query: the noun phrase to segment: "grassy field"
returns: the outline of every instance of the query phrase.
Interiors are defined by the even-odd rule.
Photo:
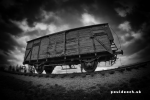
[[[50,85],[49,85],[45,88],[44,89],[42,85],[32,85],[34,84],[30,81],[25,81],[9,76],[1,74],[0,77],[0,89],[1,91],[0,96],[0,100],[142,100],[147,97],[149,97],[150,89],[150,74],[146,76],[144,76],[138,79],[136,78],[132,78],[126,82],[122,82],[121,84],[112,84],[106,85],[96,84],[96,85],[89,88],[88,87],[88,92],[82,89],[75,89],[77,90],[71,89],[67,90],[66,87],[56,84],[52,86]],[[132,91],[130,90],[139,91],[140,89],[141,93],[119,93],[121,94],[117,93],[111,94],[111,91],[119,91],[117,90]]]

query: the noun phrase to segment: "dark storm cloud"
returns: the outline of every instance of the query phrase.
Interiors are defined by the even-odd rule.
[[[1,44],[0,50],[3,52],[8,53],[8,55],[6,56],[2,54],[0,54],[0,64],[9,63],[8,60],[8,58],[11,58],[9,54],[10,52],[11,51],[15,51],[16,46],[18,49],[23,47],[22,46],[15,40],[15,36],[16,37],[22,36],[23,30],[19,28],[20,27],[11,22],[14,21],[21,21],[25,19],[27,19],[28,25],[32,27],[33,27],[33,23],[41,19],[39,18],[41,17],[37,17],[39,16],[41,7],[47,2],[44,0],[1,0],[0,3],[0,28],[1,26],[0,34],[1,32],[0,41],[0,46]],[[48,0],[53,2],[55,2],[52,0]],[[53,4],[54,6],[54,3]],[[51,5],[52,7],[52,4]]]
[[[135,38],[132,36],[125,36],[125,41],[129,41],[128,42],[132,40],[133,39]]]
[[[59,15],[63,17],[63,18],[67,20],[67,22],[72,22],[72,17],[74,15],[77,16],[82,16],[80,15],[86,12],[95,16],[95,17],[102,18],[103,18],[103,24],[104,22],[109,23],[113,25],[113,24],[117,24],[123,21],[123,19],[117,15],[117,14],[114,9],[115,4],[114,0],[70,0],[67,2],[63,3],[58,7],[60,12],[61,10],[62,8],[62,11],[69,12],[65,14],[63,14],[61,15],[59,11],[58,13]],[[69,14],[69,15],[69,16],[65,15],[68,14]],[[47,9],[46,6],[45,9]],[[71,15],[72,15],[72,16],[70,16]],[[113,21],[114,20],[116,21]]]
[[[13,50],[14,48],[14,46],[20,46],[14,39],[12,36],[16,36],[20,34],[21,31],[22,33],[22,30],[20,28],[9,21],[11,19],[7,19],[7,21],[2,19],[1,15],[2,16],[1,14],[0,17],[0,28],[1,26],[0,33],[1,33],[0,40],[0,46],[1,44],[0,49],[6,51],[4,52],[8,52],[8,50]]]
[[[31,37],[34,38],[41,36],[43,36],[47,34],[48,30],[34,30],[29,32],[28,32],[24,35],[29,36]]]
[[[81,13],[79,12],[75,9],[67,9],[63,10],[65,9],[61,9],[57,11],[56,10],[55,14],[52,13],[53,16],[52,16],[47,19],[45,20],[47,21],[44,21],[42,20],[43,23],[48,24],[54,23],[55,24],[58,26],[61,26],[63,24],[61,23],[65,24],[63,23],[71,25],[71,27],[77,27],[77,25],[81,25],[82,24],[79,18],[81,17]],[[64,20],[62,20],[58,19],[61,18]],[[58,16],[59,18],[57,18]]]
[[[139,0],[135,6],[133,8],[132,13],[128,14],[127,19],[128,20],[131,22],[131,25],[134,30],[137,30],[141,28],[142,24],[146,23],[149,24],[150,24],[150,19],[149,21],[150,15],[150,11],[148,1]]]
[[[126,20],[128,20],[129,21],[133,31],[136,33],[134,34],[139,34],[139,33],[141,34],[141,38],[139,39],[135,39],[130,45],[123,49],[127,50],[126,51],[127,56],[128,55],[131,55],[137,53],[138,57],[137,59],[139,58],[144,60],[145,58],[145,60],[149,58],[150,57],[149,52],[150,46],[149,48],[150,38],[150,14],[149,3],[148,1],[139,0],[135,1],[131,1],[132,2],[130,3],[131,2],[129,1],[126,2],[129,2],[129,4],[132,4],[134,3],[134,6],[132,8],[130,13],[127,13]],[[126,7],[122,5],[122,6],[119,7]],[[133,36],[129,37],[132,38],[132,37]]]
[[[0,65],[3,64],[9,64],[8,60],[10,57],[8,53],[11,51],[9,50],[15,50],[15,48],[16,46],[22,48],[20,47],[23,47],[14,40],[15,36],[14,38],[10,35],[12,34],[6,33],[1,33],[0,40],[0,46],[1,44],[0,49],[1,50],[0,57]]]
[[[8,50],[14,50],[14,46],[20,46],[9,33],[3,33],[5,34],[1,35],[0,40],[0,46],[1,44],[0,49],[5,51],[8,52]]]
[[[41,10],[56,12],[56,14],[57,14],[63,17],[63,18],[72,22],[73,20],[68,16],[73,17],[74,13],[75,14],[78,16],[80,16],[86,10],[90,13],[96,16],[99,16],[108,17],[107,20],[109,20],[111,23],[111,19],[118,19],[115,21],[119,21],[121,19],[116,13],[114,9],[114,2],[115,0],[94,0],[22,0],[18,1],[14,0],[7,1],[3,0],[1,4],[1,11],[2,19],[7,21],[8,23],[8,19],[10,19],[20,21],[23,19],[27,18],[27,21],[30,26],[33,26],[33,23],[37,21],[41,21],[42,19],[42,17],[38,15],[41,14]],[[54,19],[52,18],[48,21],[51,23]],[[62,13],[63,15],[59,14]],[[64,10],[64,14],[63,12]],[[70,16],[71,15],[73,16]]]
[[[32,30],[34,31],[27,32],[26,35],[29,36],[34,36],[38,34],[39,33],[38,30]]]
[[[149,33],[148,27],[149,29],[149,11],[147,7],[149,6],[148,3],[140,2],[140,0],[135,1],[129,0],[131,1],[123,0],[129,2],[127,3],[126,4],[119,0],[4,0],[0,1],[0,2],[0,24],[1,30],[0,45],[1,45],[0,49],[6,52],[6,53],[10,50],[14,50],[15,47],[21,48],[22,47],[19,43],[14,40],[15,37],[28,36],[34,37],[39,36],[42,34],[45,35],[47,31],[48,30],[33,30],[25,33],[24,35],[24,30],[21,29],[15,24],[11,22],[14,21],[20,22],[25,19],[26,19],[27,23],[29,26],[31,28],[35,26],[35,23],[41,22],[47,24],[47,25],[53,23],[59,26],[63,24],[71,25],[70,26],[71,28],[75,27],[79,27],[83,25],[84,24],[80,21],[80,17],[81,19],[83,13],[88,13],[92,15],[96,18],[98,19],[102,19],[102,22],[107,22],[111,24],[116,31],[119,24],[124,22],[124,20],[128,20],[130,22],[131,26],[135,32],[140,30],[141,29],[143,33],[143,35],[142,35],[145,39],[144,41],[138,40],[137,39],[138,45],[134,42],[128,47],[132,47],[133,44],[136,47],[131,49],[127,47],[124,49],[128,48],[126,55],[127,54],[132,54],[142,49],[141,48],[141,47],[145,48],[148,44],[149,38],[148,31]],[[124,10],[133,8],[132,9],[131,11],[127,13],[126,17],[120,17],[115,10],[116,7],[123,8]],[[44,10],[47,13],[52,12],[50,13],[54,13],[54,15],[45,21],[43,20],[45,16],[42,15]],[[135,38],[131,36],[125,38],[126,41],[130,41]],[[1,56],[0,58],[4,58],[5,59],[4,55],[0,55]],[[57,15],[61,19],[61,20],[57,19]],[[146,53],[141,53],[142,56]],[[3,60],[4,63],[8,60]],[[132,8],[131,4],[135,6]]]
[[[8,54],[2,50],[0,50],[0,65],[4,65],[8,63],[10,63],[5,59],[8,59],[7,55],[8,57]]]

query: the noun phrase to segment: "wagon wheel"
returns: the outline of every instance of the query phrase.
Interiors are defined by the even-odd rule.
[[[46,73],[47,74],[51,74],[53,71],[55,67],[56,66],[45,66],[44,69]]]
[[[42,74],[43,70],[44,70],[43,66],[34,65],[35,69],[36,70],[38,74]]]
[[[81,63],[81,67],[84,68],[85,71],[88,72],[94,72],[97,67],[98,61],[93,61],[89,62],[83,62]]]

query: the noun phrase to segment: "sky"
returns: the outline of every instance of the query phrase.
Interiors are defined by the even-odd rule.
[[[124,55],[120,56],[115,65],[127,64],[136,62],[145,61],[150,59],[149,50],[150,52],[150,44],[149,46],[150,38],[150,12],[148,0],[0,0],[0,35],[1,33],[0,40],[0,65],[22,65],[23,60],[27,43],[26,42],[35,38],[61,31],[78,27],[97,24],[108,23],[114,31],[113,34],[115,41],[116,45],[124,51]],[[117,37],[118,34],[118,39]]]

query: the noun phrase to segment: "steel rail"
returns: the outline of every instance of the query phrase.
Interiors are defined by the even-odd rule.
[[[133,69],[145,68],[149,66],[147,66],[150,62],[150,61],[145,61],[147,62],[142,62],[134,64],[126,65],[127,66],[122,66],[117,68],[105,70],[92,72],[90,73],[86,72],[80,73],[74,73],[60,74],[43,74],[29,73],[16,72],[10,71],[6,71],[4,72],[18,75],[30,76],[34,77],[38,77],[53,78],[63,78],[68,77],[72,78],[77,77],[85,77],[90,75],[92,77],[97,74],[105,75],[106,73],[113,74],[116,72],[114,71],[118,71],[122,73],[125,71],[131,71]]]

